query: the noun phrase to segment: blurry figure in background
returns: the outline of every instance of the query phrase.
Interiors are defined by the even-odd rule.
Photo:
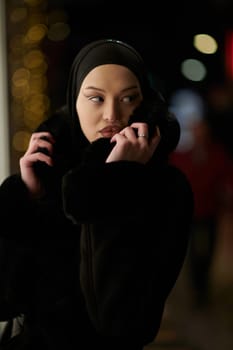
[[[176,92],[172,97],[170,101],[170,108],[176,114],[181,126],[181,134],[180,141],[177,147],[170,157],[171,163],[181,169],[187,176],[191,184],[194,193],[195,207],[192,235],[188,257],[188,265],[190,269],[188,274],[194,293],[194,301],[197,306],[205,305],[209,302],[210,292],[211,272],[215,250],[219,219],[224,212],[232,209],[233,197],[233,162],[224,145],[218,140],[214,136],[209,122],[207,109],[200,95],[193,91],[184,89]]]

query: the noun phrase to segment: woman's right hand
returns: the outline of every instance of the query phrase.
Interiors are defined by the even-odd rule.
[[[45,163],[49,166],[53,166],[53,161],[52,157],[53,151],[53,145],[55,141],[52,135],[48,132],[36,132],[32,134],[30,139],[28,148],[24,155],[20,158],[19,165],[20,165],[21,177],[23,181],[27,187],[30,193],[34,197],[39,197],[43,195],[44,191],[43,185],[41,180],[38,176],[34,168],[35,163],[39,161]]]

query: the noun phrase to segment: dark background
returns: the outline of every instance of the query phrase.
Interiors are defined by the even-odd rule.
[[[60,80],[56,71],[64,75],[64,83],[66,82],[68,71],[74,56],[82,45],[94,39],[110,37],[126,41],[136,47],[145,59],[156,83],[165,97],[170,95],[176,88],[192,86],[204,94],[214,84],[225,84],[226,79],[225,68],[225,32],[233,28],[233,0],[175,1],[153,1],[143,0],[139,2],[135,1],[125,1],[121,0],[115,1],[91,0],[87,1],[81,0],[77,1],[71,0],[49,0],[50,7],[60,7],[66,10],[68,14],[68,20],[71,30],[70,37],[60,44],[48,44],[47,51],[49,58],[53,63],[50,68],[51,93],[59,97],[60,102],[64,97],[65,85],[62,89],[55,77]],[[193,58],[200,59],[208,69],[206,78],[203,82],[193,83],[184,78],[180,72],[180,64],[186,58]],[[193,47],[193,35],[199,33],[206,33],[212,35],[218,41],[219,49],[215,55],[203,55]]]

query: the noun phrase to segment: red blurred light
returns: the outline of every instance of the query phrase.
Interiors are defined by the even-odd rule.
[[[233,31],[230,31],[226,33],[225,48],[225,61],[226,73],[228,78],[233,79]]]

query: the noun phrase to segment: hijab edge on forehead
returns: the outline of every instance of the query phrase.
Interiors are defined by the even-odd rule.
[[[126,43],[122,41],[110,39],[102,39],[90,43],[85,46],[80,50],[73,63],[72,71],[73,73],[73,77],[76,77],[76,94],[78,94],[82,83],[87,74],[93,69],[101,65],[108,64],[118,64],[126,67],[134,73],[138,79],[142,88],[148,78],[146,68],[143,60],[141,56],[133,47]]]

